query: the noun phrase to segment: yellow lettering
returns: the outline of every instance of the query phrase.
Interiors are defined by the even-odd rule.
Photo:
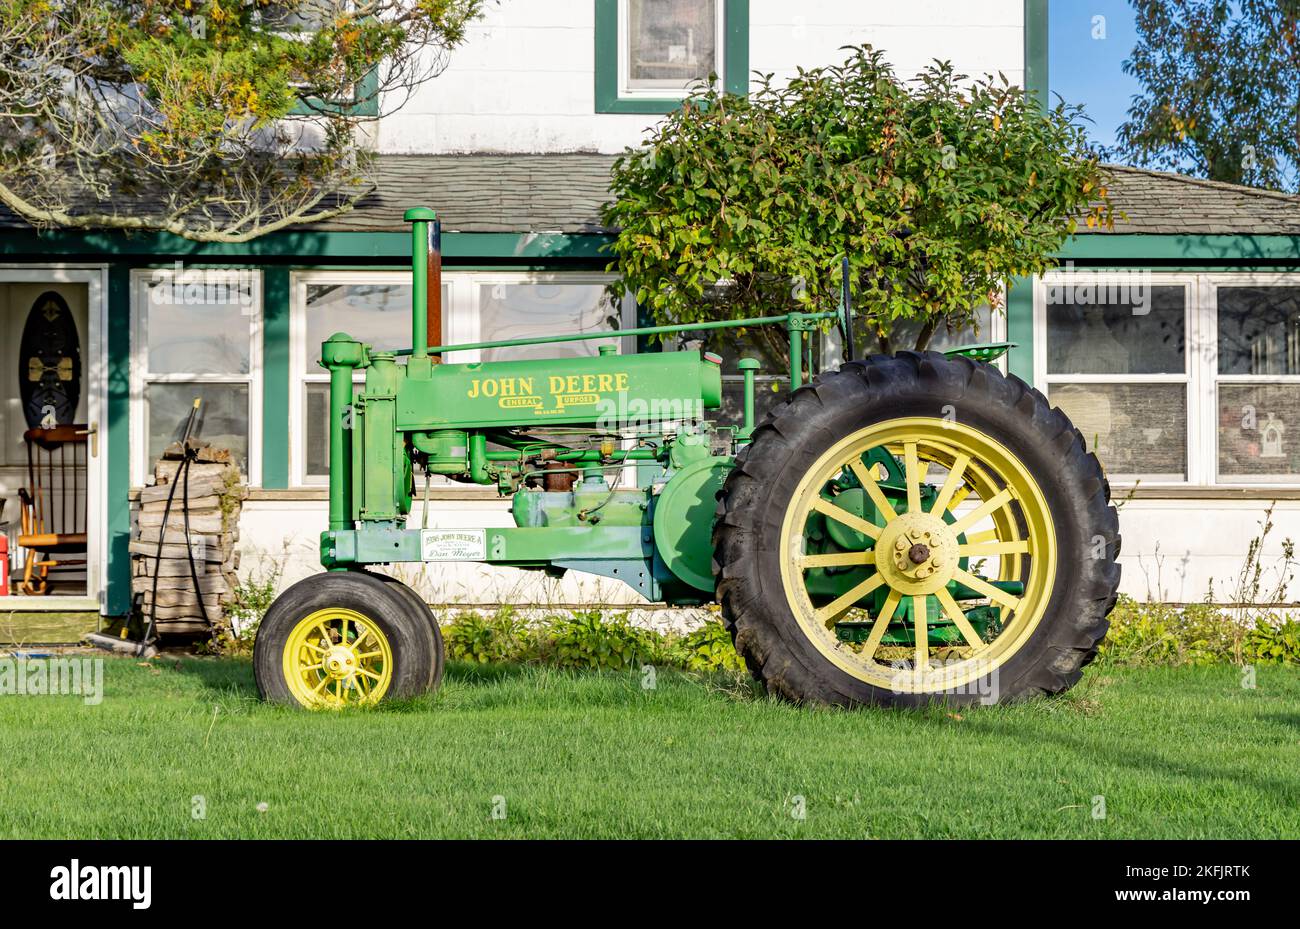
[[[597,377],[593,374],[588,374],[582,376],[582,391],[590,393],[597,390]]]
[[[599,374],[599,385],[598,390],[601,392],[609,392],[614,390],[614,379],[612,375],[608,374]]]
[[[620,373],[616,375],[616,389],[620,391],[624,391],[628,389],[628,373]]]
[[[548,382],[550,394],[558,394],[563,392],[565,384],[565,378],[561,376],[550,376]]]
[[[580,391],[581,376],[577,375],[571,375],[566,378],[567,392],[575,393]]]
[[[528,377],[518,379],[519,385],[519,392],[522,394],[531,395],[534,393],[533,378]]]
[[[483,382],[483,394],[487,397],[494,397],[498,395],[500,386],[500,382],[495,379],[490,379]]]
[[[471,388],[467,393],[467,397],[472,399],[480,396],[480,383],[479,379],[473,379],[471,383]]]

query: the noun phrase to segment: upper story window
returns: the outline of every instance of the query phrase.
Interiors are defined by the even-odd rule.
[[[748,91],[748,0],[596,0],[596,111],[606,113],[667,113],[677,107],[696,85],[714,75],[728,93],[743,95]]]
[[[720,72],[721,1],[717,0],[620,0],[620,97],[674,98],[684,96],[694,84]]]

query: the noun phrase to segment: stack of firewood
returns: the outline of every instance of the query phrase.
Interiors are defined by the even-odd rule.
[[[154,483],[141,491],[135,531],[129,546],[133,567],[132,591],[145,624],[155,615],[158,635],[196,635],[214,631],[204,619],[203,610],[217,631],[224,627],[222,608],[236,585],[238,523],[245,488],[228,450],[211,446],[200,446],[188,469],[188,507],[185,507],[186,488],[177,485],[163,535],[163,515],[184,454],[178,442],[166,450],[154,469]],[[198,578],[198,592],[191,571],[190,551]],[[154,573],[157,577],[157,609],[153,603]],[[189,539],[186,543],[186,508],[188,512]],[[159,561],[160,534],[163,542]]]

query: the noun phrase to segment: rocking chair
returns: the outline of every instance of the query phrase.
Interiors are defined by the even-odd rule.
[[[19,589],[25,595],[47,595],[50,589],[49,571],[87,565],[86,465],[87,430],[85,425],[61,425],[50,428],[33,428],[24,432],[28,461],[28,486],[18,491],[22,507],[21,530],[16,543],[28,552]],[[73,560],[66,555],[83,555]]]

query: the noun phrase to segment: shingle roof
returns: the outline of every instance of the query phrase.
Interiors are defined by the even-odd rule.
[[[376,158],[375,177],[377,188],[349,212],[304,228],[322,231],[404,231],[402,213],[413,204],[435,207],[448,232],[539,232],[601,233],[600,208],[608,197],[608,178],[614,155],[573,153],[567,154],[465,155],[387,155]],[[1113,233],[1162,234],[1300,234],[1300,197],[1164,172],[1109,165],[1111,200],[1124,217],[1117,220]],[[23,227],[27,224],[0,206],[0,227]],[[1104,234],[1108,231],[1079,228],[1079,234]]]
[[[321,230],[358,231],[407,230],[401,214],[409,207],[422,204],[436,209],[445,232],[600,232],[600,207],[608,198],[610,168],[615,156],[592,154],[517,155],[390,155],[377,158],[375,171],[376,191],[363,199],[349,212],[309,227]]]
[[[1126,214],[1126,218],[1117,219],[1113,232],[1135,234],[1242,234],[1265,235],[1300,234],[1300,196],[1169,173],[1116,165],[1106,165],[1111,176],[1110,197],[1116,208]],[[1107,230],[1091,230],[1081,226],[1079,234],[1105,234]]]

